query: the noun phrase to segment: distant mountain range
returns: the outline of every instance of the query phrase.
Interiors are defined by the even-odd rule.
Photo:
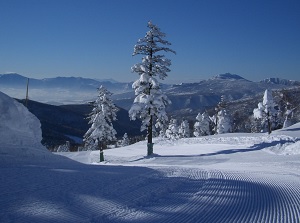
[[[185,83],[174,85],[165,84],[162,86],[172,103],[168,110],[171,115],[176,115],[184,113],[196,113],[216,105],[220,100],[222,94],[230,101],[252,97],[262,92],[266,89],[279,89],[300,86],[300,82],[277,78],[271,78],[256,82],[250,81],[236,74],[225,73],[217,75],[209,79],[194,83]],[[116,105],[125,109],[129,110],[132,104],[134,97],[134,93],[131,87],[132,83],[122,83],[112,80],[100,80],[78,77],[55,77],[57,78],[34,79],[29,79],[29,98],[36,101],[53,104],[72,104],[85,103],[96,98],[97,94],[96,90],[101,84],[114,94],[113,98]],[[23,99],[25,96],[27,77],[17,74],[0,74],[0,90],[13,97]]]
[[[203,80],[196,83],[184,83],[170,86],[164,90],[172,102],[172,105],[168,107],[168,113],[174,116],[193,115],[215,106],[220,100],[223,94],[229,102],[234,100],[250,98],[268,89],[279,89],[295,87],[296,86],[300,86],[300,81],[291,81],[282,79],[274,78],[267,79],[259,82],[253,82],[235,74],[226,73],[215,76],[207,80]],[[114,96],[115,102],[118,105],[128,110],[131,106],[134,95],[127,93]]]
[[[128,116],[128,112],[134,100],[134,92],[131,87],[132,83],[122,83],[112,80],[97,80],[79,77],[56,77],[58,78],[35,79],[29,79],[29,99],[46,103],[46,104],[30,101],[29,106],[29,110],[33,113],[41,120],[43,133],[43,140],[49,147],[56,146],[63,143],[67,140],[76,141],[76,138],[80,140],[89,126],[85,117],[89,113],[91,108],[87,106],[87,102],[93,100],[98,95],[96,90],[101,84],[109,90],[114,93],[113,98],[115,104],[121,108],[118,114],[118,119],[114,124],[120,137],[126,132],[131,136],[136,136],[141,135],[139,130],[140,126],[139,122],[131,122]],[[239,112],[239,120],[246,120],[262,97],[262,93],[267,89],[296,89],[297,95],[299,95],[300,82],[276,78],[271,78],[263,80],[259,82],[252,82],[238,75],[226,73],[214,76],[212,78],[195,83],[185,83],[173,85],[162,85],[164,91],[168,96],[172,103],[167,109],[168,115],[180,120],[185,119],[193,122],[198,113],[207,110],[213,113],[213,109],[220,100],[222,95],[231,103],[230,111],[235,113]],[[26,90],[27,77],[17,74],[0,74],[0,90],[12,97],[24,99]],[[54,106],[56,104],[61,106]]]
[[[53,78],[38,79],[30,78],[29,81],[29,98],[33,100],[45,103],[52,104],[70,104],[85,103],[89,101],[94,99],[97,95],[97,89],[102,85],[110,91],[115,94],[123,93],[127,92],[132,91],[131,83],[122,83],[115,81],[111,79],[103,80],[97,80],[88,78],[76,77],[57,77]],[[26,87],[28,78],[19,74],[12,73],[14,74],[0,74],[0,90],[14,98],[24,99],[26,95]]]
[[[276,84],[290,86],[298,86],[300,85],[300,81],[290,80],[278,78],[267,78],[269,79],[265,79],[259,82],[273,84]]]
[[[49,78],[39,79],[30,78],[29,81],[30,87],[36,89],[62,88],[63,89],[73,89],[85,91],[93,91],[102,85],[112,92],[116,93],[125,92],[132,87],[125,83],[121,83],[116,81],[112,79],[99,80],[87,78],[77,77],[57,77],[53,78]],[[23,88],[26,86],[28,78],[19,74],[12,73],[10,74],[0,74],[0,86],[4,86],[18,88]]]

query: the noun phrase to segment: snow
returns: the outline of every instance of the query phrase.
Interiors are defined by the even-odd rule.
[[[8,158],[12,156],[23,156],[30,157],[35,156],[44,157],[50,154],[46,148],[41,145],[42,135],[40,121],[21,104],[16,101],[12,99],[4,93],[0,92],[0,153],[1,155],[0,160]]]
[[[154,141],[154,155],[146,157],[146,141],[123,147],[103,151],[106,162],[99,164],[99,151],[68,152],[52,154],[40,145],[40,128],[38,120],[22,106],[4,94],[0,93],[1,128],[0,149],[0,222],[119,222],[123,223],[138,222],[218,222],[226,223],[237,222],[258,222],[295,223],[300,221],[300,123],[281,130],[273,131],[270,135],[263,133],[248,134],[242,133],[232,133],[194,138],[184,138],[176,140],[166,140],[158,137]],[[13,140],[7,136],[14,136]]]

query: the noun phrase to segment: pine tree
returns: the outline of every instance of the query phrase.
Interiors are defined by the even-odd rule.
[[[221,109],[218,113],[218,117],[217,130],[217,134],[220,134],[227,133],[231,132],[232,127],[231,126],[231,122],[230,118],[227,113],[225,109]]]
[[[261,102],[258,104],[258,108],[255,108],[253,111],[254,118],[263,120],[262,121],[262,126],[265,126],[265,122],[267,122],[267,130],[269,134],[271,133],[272,129],[272,125],[273,117],[275,113],[275,108],[274,110],[275,105],[272,94],[272,92],[267,89],[264,94],[263,98],[263,102]]]
[[[286,128],[292,125],[292,120],[294,111],[296,107],[293,104],[294,100],[293,99],[293,94],[289,91],[285,89],[282,89],[279,93],[279,97],[278,106],[281,113],[282,120],[283,124],[283,128]]]
[[[164,40],[165,34],[155,25],[148,21],[148,26],[149,30],[146,34],[144,38],[139,39],[137,43],[134,47],[134,51],[133,56],[138,55],[143,55],[141,63],[137,63],[132,67],[132,71],[139,74],[139,79],[134,82],[132,86],[134,88],[136,97],[132,106],[129,112],[129,115],[132,120],[138,118],[142,120],[141,131],[147,130],[147,154],[150,155],[153,153],[153,144],[152,140],[153,129],[155,122],[165,123],[168,119],[165,109],[171,102],[162,91],[159,83],[156,77],[163,80],[167,77],[167,72],[170,72],[169,66],[171,65],[171,61],[158,53],[162,51],[175,53],[176,52],[165,46],[171,45],[168,41]]]
[[[166,134],[165,134],[168,139],[170,139],[175,140],[179,138],[179,130],[178,126],[177,121],[176,119],[171,119],[167,130],[166,129]]]
[[[221,110],[225,110],[227,106],[227,97],[225,95],[221,95],[220,101],[215,108],[215,113],[211,118],[210,116],[210,121],[213,127],[213,132],[214,134],[218,134],[218,127],[220,126],[219,121],[219,113]]]
[[[264,94],[263,100],[264,112],[266,113],[267,117],[268,129],[268,133],[270,134],[272,130],[272,123],[271,125],[272,120],[272,116],[274,113],[274,108],[275,106],[272,94],[272,92],[268,90],[266,90]]]
[[[111,93],[102,86],[98,87],[98,96],[95,101],[91,103],[93,107],[92,111],[88,118],[90,120],[89,123],[91,126],[85,134],[84,139],[85,147],[89,148],[93,150],[99,147],[100,151],[100,162],[105,160],[104,159],[103,151],[106,147],[107,143],[116,140],[116,132],[112,125],[112,121],[116,119],[116,113],[118,109],[116,107],[113,103],[111,99]]]
[[[166,131],[168,128],[168,124],[165,120],[164,122],[157,122],[155,125],[156,128],[159,129],[159,135],[161,138],[165,138],[166,137],[165,133],[166,135]]]
[[[210,126],[211,121],[207,113],[205,112],[203,112],[202,115],[199,113],[196,118],[197,122],[194,125],[194,136],[198,137],[200,136],[211,135]]]
[[[190,131],[189,124],[187,120],[183,120],[180,125],[179,127],[178,134],[179,132],[179,137],[182,138],[189,138],[190,136]]]
[[[61,145],[58,147],[57,152],[70,152],[70,142],[68,141],[66,141],[66,143],[62,145]]]
[[[124,133],[124,135],[122,139],[121,146],[124,146],[122,147],[127,146],[130,144],[129,139],[127,133]]]

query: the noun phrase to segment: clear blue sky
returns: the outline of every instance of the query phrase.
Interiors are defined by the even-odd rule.
[[[121,81],[129,81],[137,79],[137,74],[131,73],[130,67],[135,63],[140,62],[140,56],[132,57],[133,48],[138,39],[145,35],[148,20],[159,26],[167,35],[166,39],[170,41],[177,55],[166,54],[172,61],[171,72],[166,80],[188,82],[208,78],[214,75],[228,72],[240,75],[254,81],[269,77],[277,77],[300,80],[300,0],[269,1],[259,0],[130,0],[0,0],[0,73],[15,72],[34,78],[40,78],[62,76],[78,76],[103,79],[112,78]]]

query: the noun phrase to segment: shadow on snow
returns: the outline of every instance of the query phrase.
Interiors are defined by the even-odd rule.
[[[216,152],[203,154],[195,155],[163,155],[155,154],[152,156],[146,156],[142,158],[140,158],[136,160],[130,161],[132,162],[141,160],[146,158],[157,157],[204,157],[220,155],[225,155],[237,153],[243,153],[257,151],[270,147],[271,147],[282,144],[289,143],[293,143],[296,141],[290,140],[279,140],[281,141],[264,142],[256,144],[248,148],[239,149],[235,149],[221,150]]]
[[[120,223],[139,222],[147,223],[154,222],[269,222],[287,222],[292,219],[296,222],[296,216],[290,215],[285,207],[286,199],[283,200],[285,191],[270,184],[232,178],[224,178],[222,174],[217,174],[198,169],[181,169],[178,175],[175,168],[168,168],[154,169],[143,167],[109,166],[99,166],[85,165],[72,162],[60,163],[38,163],[34,165],[21,165],[10,168],[1,168],[0,177],[2,179],[0,187],[0,222],[102,222],[116,222]],[[258,150],[275,144],[273,143],[263,143],[252,147],[249,151]],[[222,153],[205,154],[208,155],[227,154],[246,151],[242,150],[229,150]],[[296,209],[295,213],[299,213],[300,201],[293,201]]]

